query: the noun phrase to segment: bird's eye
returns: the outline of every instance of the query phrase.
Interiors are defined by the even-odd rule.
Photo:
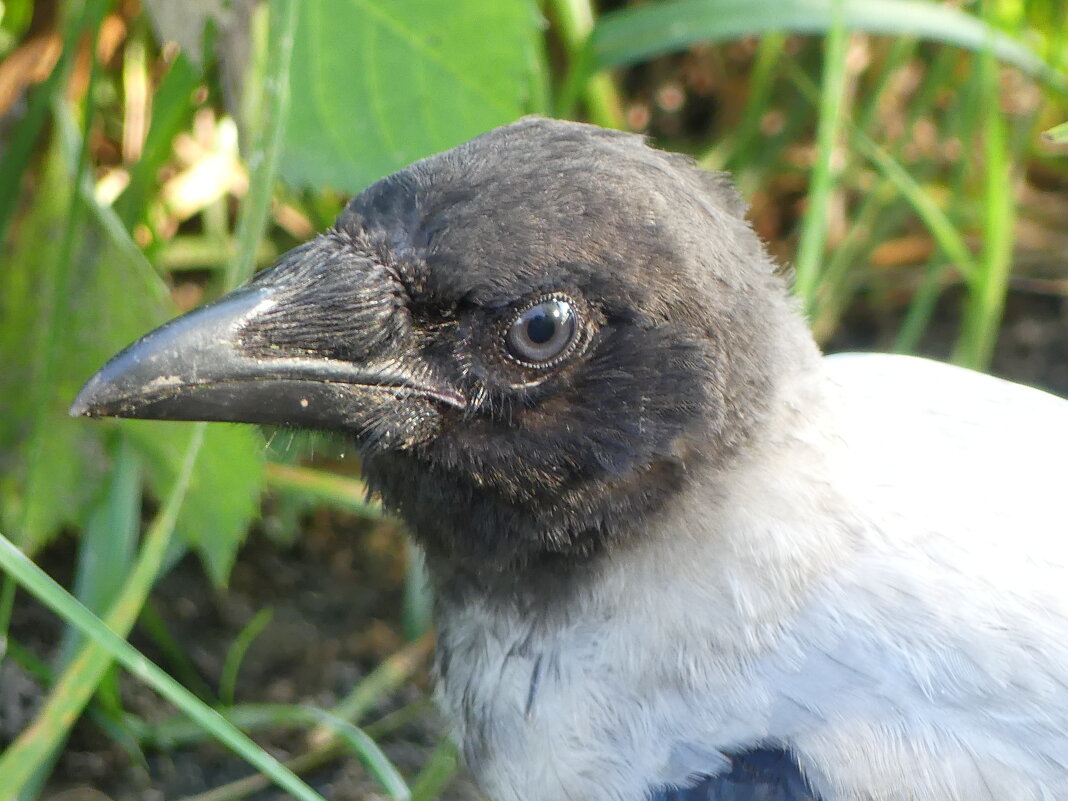
[[[505,333],[505,345],[508,353],[519,362],[534,366],[546,366],[563,355],[575,341],[578,330],[577,315],[573,306],[567,299],[554,297],[542,301],[526,309],[516,316]]]

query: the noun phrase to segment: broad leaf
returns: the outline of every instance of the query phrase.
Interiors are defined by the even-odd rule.
[[[263,476],[264,442],[253,426],[214,424],[208,427],[186,498],[176,525],[178,536],[196,551],[213,581],[217,584],[225,583],[239,547],[245,536],[251,520],[258,512]],[[189,440],[185,424],[140,421],[128,423],[128,432],[141,446],[146,456],[151,485],[158,491],[170,486],[176,478],[181,455]]]
[[[402,166],[526,114],[545,110],[543,66],[540,48],[540,23],[532,0],[456,0],[446,3],[435,0],[314,0],[300,4],[291,75],[291,97],[281,169],[283,178],[297,186],[355,191]]]
[[[0,396],[5,400],[0,426],[0,522],[25,551],[34,552],[64,526],[85,528],[90,500],[99,494],[110,464],[102,437],[114,426],[123,424],[144,455],[150,484],[158,495],[170,487],[189,436],[187,425],[133,421],[95,421],[68,418],[67,407],[84,381],[121,347],[176,314],[166,288],[130,240],[112,212],[92,206],[72,216],[69,200],[72,185],[57,147],[46,158],[36,202],[19,223],[0,298]],[[215,581],[223,580],[253,514],[262,480],[263,443],[254,428],[210,427],[177,528],[182,537],[199,551]]]

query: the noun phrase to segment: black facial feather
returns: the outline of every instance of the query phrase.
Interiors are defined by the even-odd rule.
[[[376,245],[375,239],[362,231],[352,237],[340,231],[333,231],[311,241],[289,253],[281,263],[257,275],[256,282],[270,285],[278,291],[276,304],[255,317],[242,331],[242,345],[249,354],[269,357],[279,352],[302,353],[352,361],[365,360],[389,349],[401,349],[408,331],[408,296],[389,263],[388,250]]]
[[[393,263],[393,251],[384,242],[380,231],[361,230],[349,232],[338,229],[327,233],[289,253],[278,265],[259,274],[253,284],[272,287],[274,304],[254,316],[242,329],[240,346],[245,354],[261,359],[299,355],[377,366],[387,374],[394,365],[414,382],[435,386],[442,384],[433,361],[416,358],[431,332],[412,325],[411,298]],[[340,433],[356,436],[369,451],[411,447],[434,436],[441,421],[433,399],[417,394],[388,394],[378,390],[338,384],[336,403],[349,411]]]
[[[439,558],[486,568],[513,569],[551,554],[587,555],[627,536],[678,493],[689,472],[708,462],[727,463],[764,416],[777,361],[796,357],[773,349],[784,340],[780,327],[796,325],[800,354],[810,351],[806,334],[793,322],[785,289],[742,215],[741,201],[723,178],[701,172],[686,158],[649,149],[640,138],[571,123],[532,119],[498,130],[410,167],[370,187],[347,206],[325,246],[342,250],[348,242],[373,242],[405,296],[404,331],[390,331],[396,342],[421,349],[422,358],[468,397],[468,411],[444,410],[433,436],[408,449],[365,447],[364,468],[369,484],[408,521],[418,538]],[[502,359],[500,331],[517,311],[548,292],[575,298],[585,339],[575,356],[548,370],[526,369]],[[327,338],[336,343],[345,334],[335,329]],[[774,292],[754,291],[754,286],[771,284]]]
[[[683,439],[690,429],[700,433],[699,417],[710,404],[700,377],[708,370],[699,344],[675,338],[671,329],[650,331],[641,337],[625,330],[606,333],[581,367],[517,398],[504,397],[477,416],[443,426],[428,449],[368,453],[365,468],[370,484],[394,504],[432,550],[485,567],[517,564],[546,552],[584,554],[597,550],[606,538],[627,533],[642,515],[656,508],[680,488],[687,461],[695,462],[703,455]],[[629,357],[621,369],[618,357],[623,353]],[[420,481],[412,482],[413,471],[419,471]]]

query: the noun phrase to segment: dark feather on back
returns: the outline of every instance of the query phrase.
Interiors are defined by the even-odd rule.
[[[713,777],[705,777],[692,787],[658,790],[650,796],[649,801],[820,801],[801,773],[795,760],[783,749],[759,748],[732,757],[732,767],[730,771]]]

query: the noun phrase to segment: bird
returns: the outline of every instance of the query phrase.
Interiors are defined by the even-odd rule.
[[[328,431],[358,445],[367,486],[402,519],[426,555],[437,604],[436,698],[466,765],[492,801],[1028,801],[1068,799],[1068,533],[1064,506],[1068,402],[1033,388],[917,357],[876,354],[821,355],[790,287],[790,274],[770,257],[729,178],[630,134],[535,116],[498,128],[383,178],[352,198],[328,230],[286,254],[242,287],[147,334],[104,365],[74,398],[71,415],[261,423]]]

